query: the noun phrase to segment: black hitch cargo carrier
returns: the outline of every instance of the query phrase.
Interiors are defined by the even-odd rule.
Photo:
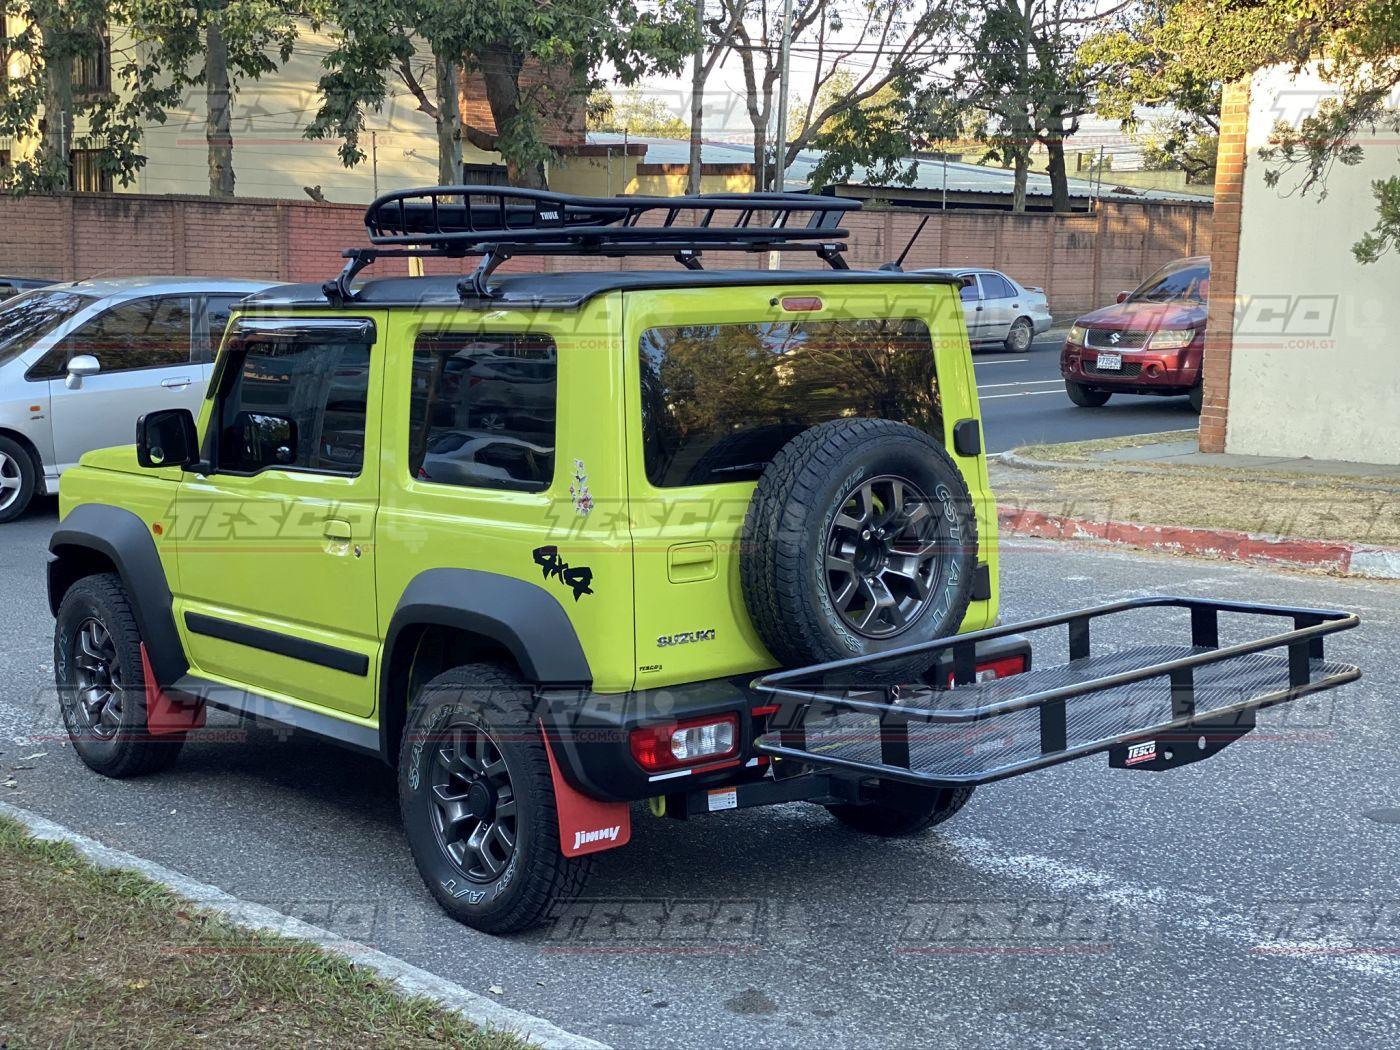
[[[810,772],[942,786],[986,784],[1107,750],[1115,768],[1165,770],[1207,758],[1253,729],[1257,710],[1341,686],[1361,677],[1357,667],[1324,659],[1324,637],[1357,626],[1359,617],[1344,612],[1164,596],[1137,598],[909,646],[879,654],[768,674],[752,685],[778,707],[755,746],[775,759],[775,777]],[[1067,627],[1068,661],[989,681],[975,682],[975,649],[979,642]],[[1111,647],[1090,645],[1093,622],[1151,609],[1179,609],[1189,612],[1189,622],[1181,624],[1182,641]],[[874,685],[881,663],[923,651],[933,660],[951,650],[952,682]],[[1220,645],[1221,614],[1289,619],[1291,629],[1235,644]]]

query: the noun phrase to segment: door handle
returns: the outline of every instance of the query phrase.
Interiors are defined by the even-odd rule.
[[[162,387],[169,389],[182,389],[189,386],[191,382],[190,377],[185,376],[165,378],[161,383]]]
[[[326,539],[347,544],[352,538],[352,531],[350,523],[340,519],[331,519],[324,521],[324,535]]]

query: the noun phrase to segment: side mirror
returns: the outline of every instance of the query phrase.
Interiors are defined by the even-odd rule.
[[[175,466],[190,467],[198,461],[198,439],[194,417],[187,408],[157,410],[143,415],[138,419],[136,440],[138,462],[144,469]]]
[[[100,361],[94,356],[83,354],[75,356],[68,362],[65,383],[66,387],[71,390],[81,389],[84,377],[98,374],[101,369]]]
[[[1130,291],[1120,291],[1117,295],[1115,301],[1116,303],[1120,304],[1126,301],[1129,297],[1131,293]]]

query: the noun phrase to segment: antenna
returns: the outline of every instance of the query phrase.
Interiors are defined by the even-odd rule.
[[[905,247],[895,261],[884,264],[878,268],[882,271],[893,272],[902,272],[903,264],[913,246],[925,227],[931,216],[925,213]]]

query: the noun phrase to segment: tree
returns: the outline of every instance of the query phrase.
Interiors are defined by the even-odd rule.
[[[15,141],[29,139],[38,130],[39,143],[33,154],[12,159],[5,186],[11,193],[52,192],[70,188],[69,155],[75,145],[95,149],[100,170],[126,185],[146,161],[139,148],[142,121],[163,118],[162,111],[145,106],[135,90],[149,68],[137,55],[117,56],[114,73],[127,89],[120,93],[97,85],[74,84],[75,62],[107,56],[109,5],[98,0],[3,0],[0,13],[20,28],[7,38],[4,90],[0,95],[0,135]],[[75,120],[83,118],[89,127],[83,143],[74,140]]]
[[[528,0],[501,0],[492,4],[468,5],[456,0],[410,0],[390,6],[377,0],[329,0],[328,19],[339,27],[336,47],[324,62],[327,70],[321,81],[322,105],[306,134],[311,137],[342,136],[341,159],[349,166],[365,157],[357,142],[368,110],[379,110],[390,93],[388,76],[397,76],[438,124],[440,177],[447,183],[460,180],[459,139],[464,138],[479,149],[500,152],[513,185],[542,186],[549,152],[540,135],[541,117],[561,112],[599,85],[597,69],[609,62],[625,87],[651,72],[677,73],[690,49],[689,22],[666,4],[643,13],[634,1],[578,0],[567,7]],[[489,130],[460,121],[458,72],[479,74],[494,127]],[[414,63],[419,44],[425,44],[434,58],[434,94],[431,98]],[[521,75],[530,64],[552,75],[528,80]]]
[[[1106,9],[1098,0],[994,0],[981,6],[980,15],[964,25],[964,40],[975,61],[967,62],[954,77],[956,89],[965,102],[989,115],[989,140],[1003,162],[1014,168],[1013,211],[1024,211],[1031,149],[1038,142],[1046,148],[1053,209],[1058,212],[1069,211],[1068,175],[1065,160],[1065,140],[1078,131],[1081,118],[1091,110],[1091,98],[1109,72],[1100,64],[1077,57],[1080,43],[1089,26],[1110,19],[1130,5],[1122,3]]]
[[[232,106],[241,78],[257,79],[280,68],[290,59],[297,37],[300,16],[314,16],[314,10],[298,0],[201,0],[177,3],[170,0],[125,0],[120,10],[135,39],[149,54],[149,67],[139,81],[138,96],[144,106],[157,110],[171,103],[190,87],[204,86],[210,197],[234,196]]]
[[[587,108],[587,125],[589,130],[639,136],[684,139],[690,132],[686,122],[669,109],[661,99],[644,95],[637,86],[628,89],[618,98],[604,88],[595,89],[589,96]]]
[[[777,187],[778,172],[826,133],[847,148],[833,171],[860,164],[889,166],[905,179],[912,179],[912,171],[899,164],[911,152],[919,114],[926,108],[928,95],[924,81],[929,73],[949,56],[955,19],[954,0],[865,0],[848,26],[831,0],[792,0],[791,51],[815,65],[807,98],[796,103],[798,117],[780,151],[769,143],[768,134],[780,72],[778,50],[782,35],[782,0],[720,0],[724,16],[735,26],[732,48],[742,64],[746,111],[753,129],[754,159],[760,189]],[[882,133],[867,141],[833,132],[833,122],[847,120],[852,129],[872,113],[878,115]],[[887,100],[865,110],[877,96]],[[840,83],[849,87],[844,93],[834,89]]]
[[[1146,100],[1169,104],[1186,113],[1202,112],[1207,123],[1218,114],[1220,84],[1247,78],[1261,67],[1280,64],[1298,71],[1313,63],[1338,92],[1295,126],[1281,121],[1260,158],[1271,165],[1265,179],[1277,186],[1287,172],[1299,174],[1291,192],[1325,194],[1327,177],[1335,164],[1356,165],[1365,153],[1355,140],[1362,131],[1384,127],[1400,132],[1400,116],[1389,102],[1400,81],[1400,0],[1154,0],[1142,9],[1138,23],[1150,30],[1143,84],[1154,88]],[[1372,183],[1377,212],[1375,226],[1352,247],[1357,260],[1372,263],[1400,243],[1400,178],[1399,174]]]

